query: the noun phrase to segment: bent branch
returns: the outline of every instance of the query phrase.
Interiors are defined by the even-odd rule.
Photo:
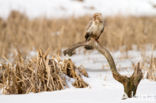
[[[140,66],[139,62],[137,66],[134,71],[134,72],[131,77],[129,77],[121,75],[120,74],[117,70],[116,67],[114,60],[109,51],[95,40],[93,39],[91,39],[91,40],[79,43],[75,45],[74,45],[70,48],[64,51],[64,55],[69,54],[67,55],[71,56],[73,55],[73,51],[77,48],[83,46],[91,46],[97,50],[103,55],[106,57],[108,63],[109,63],[112,74],[115,80],[116,80],[123,84],[124,88],[124,91],[127,96],[127,97],[131,98],[131,97],[135,96],[138,85],[143,76],[142,75],[141,68],[140,70]],[[125,99],[124,97],[123,99]]]
[[[74,50],[82,46],[86,46],[87,44],[87,42],[85,40],[84,42],[80,42],[74,45],[67,49],[63,51],[64,56],[65,55],[69,54],[67,55],[72,56],[74,53],[75,55]]]

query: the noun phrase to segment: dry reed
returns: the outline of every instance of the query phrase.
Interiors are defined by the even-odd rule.
[[[156,81],[156,58],[152,57],[151,56],[150,65],[147,71],[147,79],[153,80]]]
[[[23,55],[29,52],[33,49],[38,50],[36,49],[41,48],[46,49],[50,47],[53,51],[54,52],[50,52],[50,54],[58,52],[62,48],[68,47],[72,45],[70,44],[76,43],[83,40],[84,39],[86,24],[87,26],[89,19],[90,21],[90,16],[77,17],[61,18],[55,19],[57,18],[49,18],[41,17],[33,19],[29,19],[26,15],[21,13],[17,11],[12,11],[8,18],[5,20],[1,18],[0,19],[0,56],[5,56],[9,57],[14,49],[15,48],[21,50],[22,54]],[[155,30],[156,24],[156,17],[125,17],[117,16],[115,17],[106,17],[105,20],[106,24],[104,32],[100,38],[100,42],[108,48],[111,49],[116,50],[123,46],[126,46],[126,49],[129,50],[133,44],[136,44],[139,48],[143,46],[144,44],[151,43],[154,45],[156,44],[156,28]]]
[[[84,72],[82,74],[82,70],[85,71],[86,74],[85,75],[88,75],[84,68],[78,67],[75,66],[73,62],[69,59],[70,60],[61,60],[58,56],[51,59],[48,58],[48,51],[47,51],[43,53],[41,49],[38,53],[38,56],[28,60],[25,60],[21,55],[21,53],[18,53],[18,55],[14,64],[9,63],[7,64],[2,64],[1,68],[0,69],[0,78],[1,86],[3,89],[3,93],[6,94],[24,94],[32,92],[37,93],[43,91],[51,91],[60,90],[68,87],[67,81],[68,83],[69,78],[73,78],[75,80],[72,85],[78,88],[83,88],[88,86],[88,84],[82,79],[82,75],[84,75]]]

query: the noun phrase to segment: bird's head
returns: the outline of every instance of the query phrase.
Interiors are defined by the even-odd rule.
[[[100,13],[95,13],[93,16],[93,20],[98,22],[102,22],[103,20],[102,14]]]

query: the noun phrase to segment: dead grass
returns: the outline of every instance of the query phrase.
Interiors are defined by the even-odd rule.
[[[6,94],[24,94],[32,92],[37,93],[43,91],[51,91],[60,90],[68,87],[67,81],[68,82],[70,78],[73,78],[75,80],[72,85],[78,88],[84,88],[88,86],[88,85],[81,77],[82,75],[88,75],[84,68],[78,67],[76,67],[70,59],[68,60],[61,60],[58,56],[51,59],[48,58],[48,51],[47,51],[43,53],[41,49],[38,53],[38,56],[33,58],[29,60],[26,60],[23,58],[19,52],[15,62],[16,63],[13,63],[3,64],[0,69],[0,80],[1,88],[3,88],[3,93]]]
[[[153,80],[156,81],[156,58],[152,57],[150,62],[150,66],[147,71],[147,79]]]
[[[41,18],[30,19],[25,15],[16,11],[12,11],[8,18],[4,20],[0,18],[0,56],[9,56],[11,52],[13,52],[14,48],[15,48],[21,51],[23,55],[33,49],[43,48],[45,51],[47,48],[51,48],[53,52],[50,52],[50,54],[58,52],[63,48],[68,47],[74,43],[84,40],[85,30],[87,24],[90,19],[90,17],[89,16],[85,16],[76,18],[77,17],[71,17],[63,19],[58,19],[50,18],[52,19],[43,18],[39,17]],[[131,49],[132,44],[136,44],[138,47],[142,47],[144,44],[151,43],[154,45],[156,44],[156,28],[155,30],[156,24],[156,17],[123,17],[117,16],[115,17],[109,17],[105,18],[106,26],[104,32],[100,38],[100,42],[108,48],[113,50],[120,49],[120,47],[125,46],[127,50]]]

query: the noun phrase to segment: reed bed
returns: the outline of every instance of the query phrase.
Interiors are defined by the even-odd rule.
[[[156,81],[156,58],[152,57],[151,57],[149,69],[148,67],[147,71],[147,79],[153,80]]]
[[[44,52],[41,50],[39,50],[38,55],[37,57],[32,58],[28,60],[25,60],[21,55],[19,52],[16,58],[15,63],[2,64],[2,65],[0,68],[0,82],[3,94],[26,94],[32,92],[36,93],[44,91],[52,91],[61,90],[65,88],[68,88],[69,83],[71,82],[70,80],[72,79],[72,85],[77,88],[84,88],[88,86],[88,84],[83,80],[82,75],[89,77],[88,76],[88,75],[84,68],[82,67],[76,67],[72,61],[70,59],[66,60],[61,60],[59,56],[53,57],[50,59],[48,56],[48,51]]]
[[[71,46],[71,45],[80,41],[84,40],[84,38],[86,27],[91,17],[88,15],[80,17],[58,18],[50,18],[40,17],[31,19],[29,18],[24,14],[17,11],[12,11],[9,16],[8,18],[4,19],[0,18],[0,57],[3,56],[9,57],[14,50],[15,48],[21,50],[23,56],[24,55],[25,55],[32,50],[38,50],[38,48],[42,48],[45,50],[50,47],[53,51],[48,54],[52,54],[50,55],[60,52],[61,49],[64,48]],[[155,48],[156,42],[156,28],[155,30],[156,24],[156,18],[155,16],[151,17],[134,17],[130,16],[126,17],[120,16],[116,16],[114,17],[105,17],[105,28],[104,32],[100,38],[100,42],[108,48],[112,50],[119,50],[121,47],[125,46],[127,50],[131,49],[132,45],[136,45],[140,48],[149,43],[154,45]]]

